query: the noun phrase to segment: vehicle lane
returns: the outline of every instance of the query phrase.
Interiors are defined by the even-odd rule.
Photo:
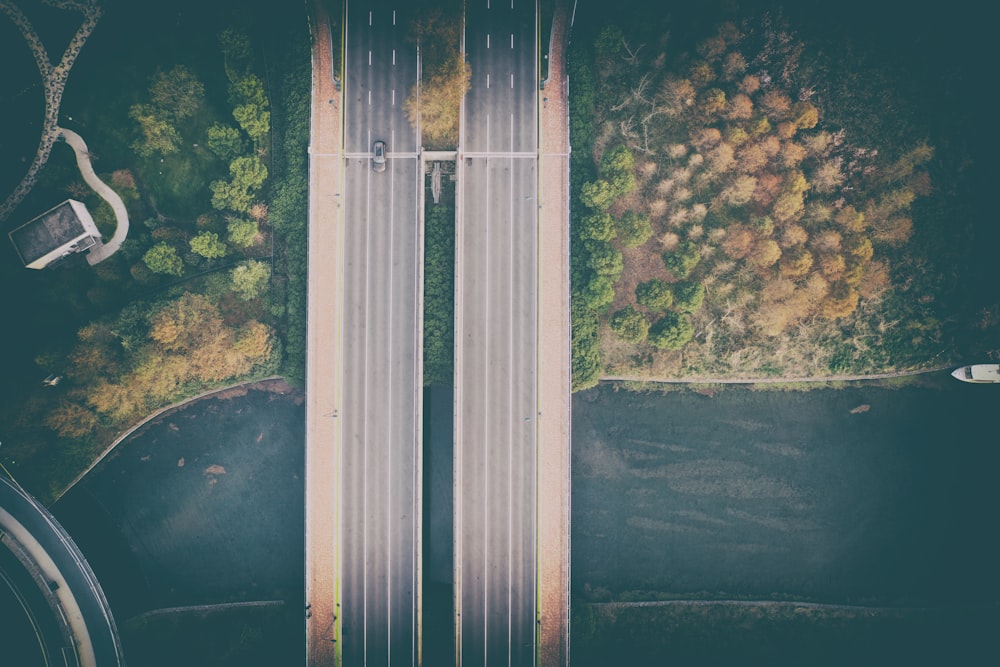
[[[460,177],[462,216],[460,274],[455,278],[461,292],[456,357],[456,589],[458,648],[461,665],[533,665],[535,616],[536,352],[537,222],[536,195],[537,144],[534,3],[485,2],[467,3],[465,45],[474,80],[463,106]]]
[[[343,535],[343,653],[345,665],[416,665],[419,647],[420,449],[420,372],[421,322],[419,274],[421,234],[417,219],[418,165],[415,152],[418,141],[402,110],[403,100],[416,80],[416,49],[406,42],[404,11],[360,2],[348,5],[345,146],[345,235],[346,255],[344,345],[345,398],[343,468],[345,525]],[[380,139],[387,143],[387,170],[375,174],[371,161],[372,144]]]

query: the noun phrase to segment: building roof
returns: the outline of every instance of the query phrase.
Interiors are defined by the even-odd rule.
[[[100,234],[84,204],[74,200],[67,200],[8,233],[25,266],[32,268],[41,268],[47,264],[73,252],[78,252],[92,246],[96,240],[100,238]]]

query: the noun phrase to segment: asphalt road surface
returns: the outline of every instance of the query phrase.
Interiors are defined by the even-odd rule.
[[[479,665],[534,665],[536,650],[536,529],[537,301],[537,76],[536,3],[506,0],[475,0],[466,3],[465,50],[472,72],[472,86],[464,101],[459,161],[459,231],[456,245],[455,542],[456,621],[458,664],[464,667]]]
[[[421,509],[421,389],[422,310],[421,301],[422,237],[418,214],[420,182],[417,134],[407,120],[402,106],[418,76],[416,47],[406,40],[407,5],[392,6],[381,2],[348,2],[347,7],[344,105],[345,121],[344,249],[342,467],[341,588],[342,653],[344,665],[416,665],[419,657],[419,616]],[[386,142],[386,171],[377,174],[372,167],[372,145],[379,140]]]
[[[50,513],[34,499],[21,492],[5,478],[0,477],[0,533],[5,541],[0,550],[12,548],[23,551],[32,562],[38,576],[48,580],[52,600],[57,601],[60,609],[59,617],[49,605],[40,607],[34,591],[24,588],[19,596],[23,604],[35,603],[29,614],[36,618],[32,623],[42,650],[47,656],[54,657],[56,663],[88,666],[123,665],[121,647],[113,617],[103,592],[93,572],[80,551]],[[47,616],[57,618],[64,631],[73,634],[74,651],[67,640],[59,641]],[[12,586],[23,577],[12,572],[5,580]],[[6,664],[1,648],[0,663]]]

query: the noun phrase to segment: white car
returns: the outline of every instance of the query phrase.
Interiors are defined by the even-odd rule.
[[[375,172],[384,172],[386,168],[386,158],[385,153],[386,145],[384,141],[378,139],[373,146],[373,158],[372,167]]]

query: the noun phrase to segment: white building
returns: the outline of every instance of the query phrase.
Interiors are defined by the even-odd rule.
[[[101,241],[101,235],[85,205],[81,201],[67,200],[10,232],[9,236],[25,266],[32,269],[41,269],[71,254],[86,251]]]

